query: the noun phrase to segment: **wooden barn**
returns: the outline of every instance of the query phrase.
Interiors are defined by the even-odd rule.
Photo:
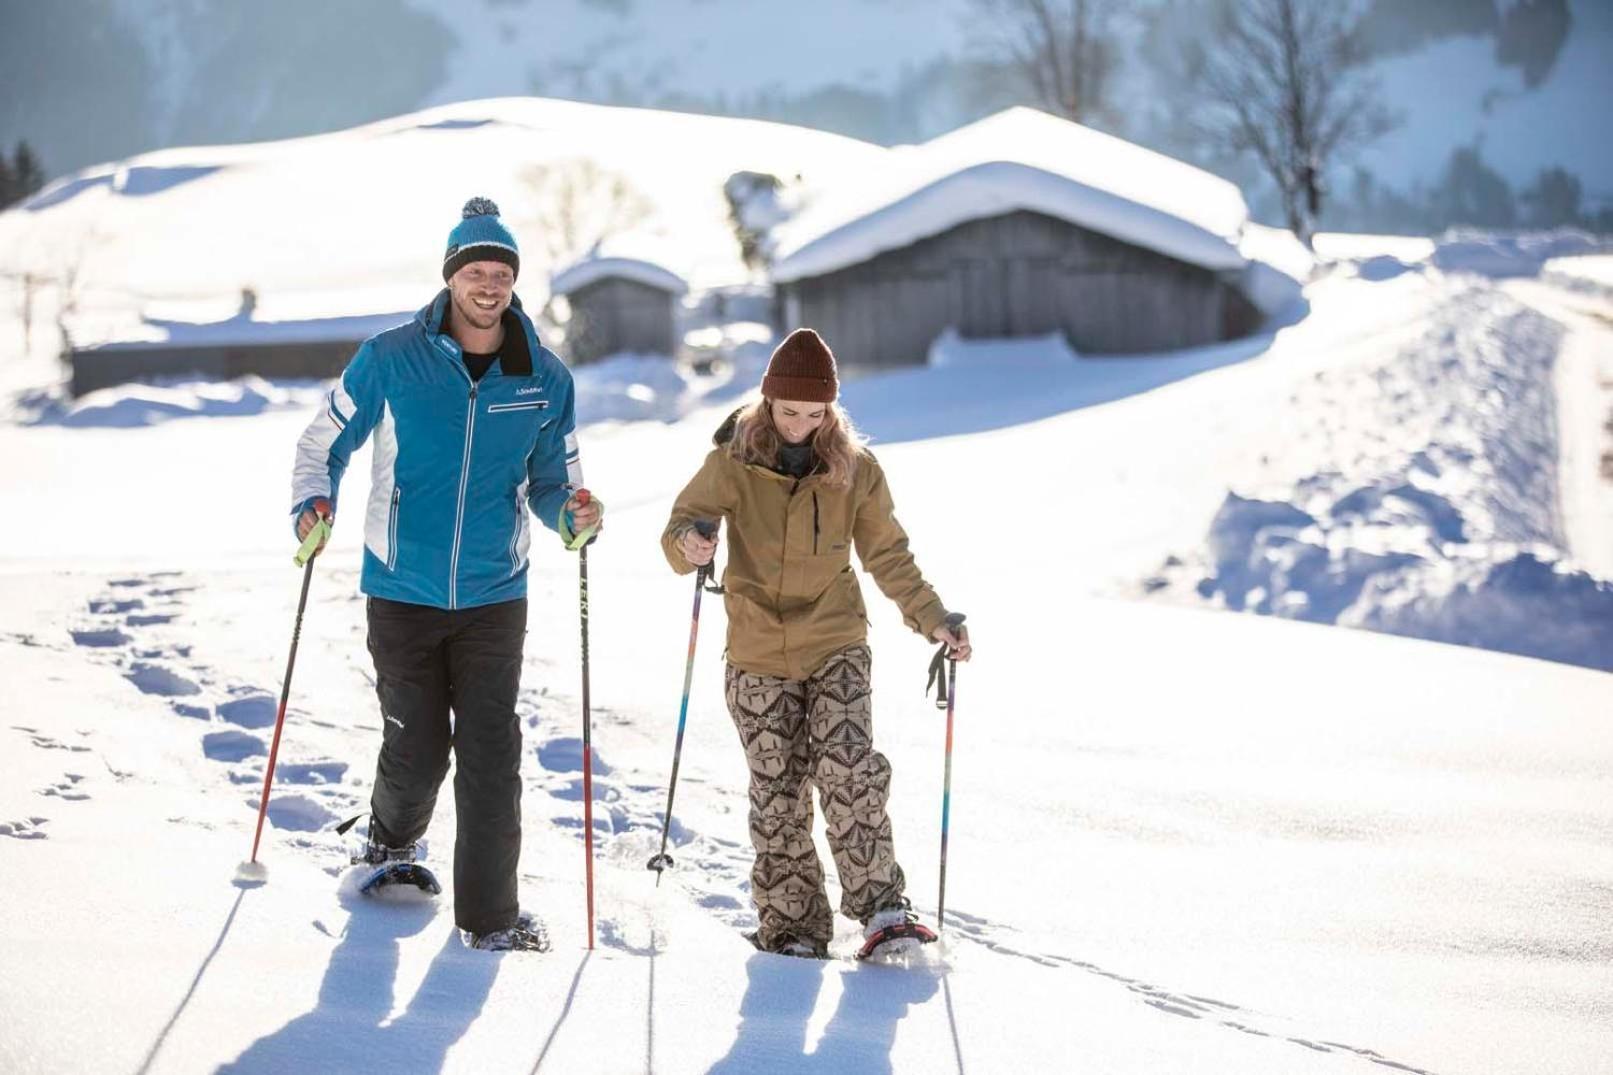
[[[596,251],[553,276],[551,283],[551,296],[564,297],[570,313],[565,320],[561,352],[570,364],[584,364],[618,353],[675,355],[678,341],[676,328],[678,305],[688,286],[680,275],[657,260]]]
[[[76,396],[121,383],[176,378],[196,378],[221,381],[252,375],[273,379],[323,379],[339,375],[360,344],[370,336],[408,320],[409,312],[280,321],[257,321],[249,304],[234,318],[209,323],[147,318],[126,338],[113,338],[74,347],[70,353],[72,394]]]
[[[1010,338],[1062,333],[1076,353],[1137,353],[1203,345],[1250,333],[1264,320],[1273,289],[1248,287],[1251,262],[1239,248],[1249,214],[1236,186],[1180,162],[1044,113],[1017,107],[898,154],[897,165],[884,180],[827,198],[780,231],[773,272],[784,330],[806,325],[820,331],[846,365],[869,368],[922,363],[932,342],[949,327],[965,338]]]

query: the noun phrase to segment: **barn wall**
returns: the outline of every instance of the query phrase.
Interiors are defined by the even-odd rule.
[[[619,352],[675,354],[675,296],[666,291],[621,278],[608,278],[585,286],[568,296],[572,315],[567,323],[564,349],[568,360],[574,364],[583,364]]]
[[[338,376],[352,357],[361,340],[287,343],[265,343],[219,346],[128,346],[76,351],[71,356],[72,375],[71,392],[76,396],[104,387],[153,377],[193,376],[222,381],[249,375],[290,379],[320,379]]]
[[[849,365],[875,367],[921,363],[932,340],[949,325],[968,338],[1014,337],[1063,332],[1077,352],[1124,353],[1194,346],[1224,339],[1248,319],[1227,304],[1239,297],[1213,273],[1042,214],[1020,211],[960,225],[942,234],[833,273],[782,285],[790,328],[805,324],[819,330]]]

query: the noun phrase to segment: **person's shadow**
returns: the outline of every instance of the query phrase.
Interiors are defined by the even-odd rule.
[[[863,967],[841,975],[842,996],[813,1053],[805,1052],[806,1034],[828,966],[820,960],[784,958],[756,952],[747,962],[748,985],[740,1009],[741,1020],[728,1053],[709,1069],[708,1075],[736,1075],[761,1071],[776,1073],[817,1072],[891,1072],[890,1056],[898,1026],[912,1005],[923,1003],[937,992],[938,980],[930,970]]]
[[[278,1072],[301,1070],[440,1070],[451,1047],[463,1036],[484,1006],[502,961],[493,954],[466,949],[453,928],[404,1012],[389,1021],[402,942],[433,924],[446,921],[427,903],[368,903],[355,907],[341,941],[333,951],[314,1008],[251,1044],[240,1056],[216,1069],[221,1073]]]

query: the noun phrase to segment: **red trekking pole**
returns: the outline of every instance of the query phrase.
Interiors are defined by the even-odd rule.
[[[943,643],[935,656],[930,669],[930,686],[938,688],[937,706],[946,708],[947,716],[944,755],[944,777],[940,842],[938,906],[937,911],[937,931],[944,929],[944,917],[951,788],[955,694],[956,660],[950,657],[948,644]],[[960,631],[965,618],[962,613],[953,613],[946,616],[945,625],[955,633]]]
[[[589,950],[595,947],[594,902],[594,862],[592,808],[591,753],[591,726],[588,625],[589,619],[587,548],[594,538],[590,535],[582,543],[579,549],[579,578],[581,641],[583,744],[583,785],[586,867],[586,890]],[[580,506],[586,506],[591,498],[587,489],[577,489],[576,496]]]
[[[302,623],[311,581],[314,560],[320,547],[330,534],[331,530],[328,520],[329,505],[316,502],[315,509],[319,517],[295,555],[294,562],[304,568],[301,590],[276,722],[261,795],[258,819],[249,863],[255,865],[269,798],[289,696]]]

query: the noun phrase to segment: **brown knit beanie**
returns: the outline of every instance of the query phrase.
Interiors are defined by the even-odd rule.
[[[835,401],[839,392],[835,359],[829,348],[815,331],[809,328],[801,328],[792,332],[773,353],[761,384],[762,394],[769,399],[827,403]]]

